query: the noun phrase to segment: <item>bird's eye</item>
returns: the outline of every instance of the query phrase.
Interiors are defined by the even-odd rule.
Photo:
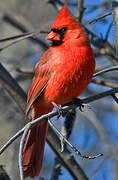
[[[67,29],[66,28],[62,28],[61,30],[60,28],[61,33],[65,33]]]

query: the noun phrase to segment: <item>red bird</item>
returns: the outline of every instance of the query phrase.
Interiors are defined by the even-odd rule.
[[[91,80],[94,72],[95,66],[95,62],[93,52],[90,46],[90,42],[87,35],[85,31],[77,21],[73,17],[69,11],[66,6],[63,6],[56,18],[51,28],[51,32],[47,35],[46,39],[51,41],[52,43],[50,47],[40,58],[36,65],[36,69],[32,84],[28,94],[28,98],[27,100],[28,106],[27,113],[32,108],[33,115],[32,120],[33,120],[53,110],[53,103],[60,104],[64,104],[71,101],[74,97],[75,98],[81,94],[87,86]],[[30,130],[24,149],[23,157],[24,173],[24,177],[30,176],[32,178],[39,175],[42,165],[45,144],[48,125],[48,121],[46,120]]]

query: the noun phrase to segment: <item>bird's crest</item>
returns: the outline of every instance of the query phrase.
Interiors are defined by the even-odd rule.
[[[77,22],[72,15],[68,9],[66,5],[65,4],[59,12],[53,24],[52,25],[52,29],[61,29],[61,28],[70,26],[73,27],[78,26],[78,23]]]

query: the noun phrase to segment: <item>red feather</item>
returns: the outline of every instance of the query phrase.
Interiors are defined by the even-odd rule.
[[[28,101],[27,99],[28,104],[27,113],[32,108],[33,116],[32,120],[33,120],[51,111],[53,107],[51,102],[55,102],[57,104],[64,104],[70,101],[81,94],[87,86],[91,80],[94,72],[95,66],[94,56],[90,44],[88,37],[85,31],[78,22],[77,23],[65,5],[60,11],[55,20],[52,26],[51,32],[48,34],[47,39],[52,41],[52,46],[42,55],[37,64],[35,73],[31,87],[28,94]],[[47,121],[44,121],[32,129],[29,133],[24,149],[23,159],[24,169],[24,175],[25,177],[29,176],[33,178],[39,174],[42,166],[43,155],[46,136],[47,130]]]

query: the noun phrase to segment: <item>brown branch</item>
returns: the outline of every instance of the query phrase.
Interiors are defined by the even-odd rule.
[[[113,24],[113,21],[110,22],[112,23],[110,23],[105,36],[104,40],[107,42],[110,31]]]
[[[72,132],[74,124],[76,117],[76,110],[74,109],[72,109],[71,112],[69,112],[67,113],[64,121],[64,125],[62,126],[61,131],[62,135],[68,140]],[[60,175],[61,175],[61,165],[62,165],[60,160],[56,155],[54,162],[53,170],[52,172],[51,179],[49,180],[58,180]],[[66,142],[65,144],[63,138],[61,138],[61,147],[62,153],[65,147],[66,147]]]
[[[113,71],[118,70],[118,66],[111,66],[113,67],[106,68],[95,73],[94,72],[93,78],[102,74],[104,74],[104,73]],[[16,71],[21,72],[21,73],[33,76],[34,74],[34,72],[32,71],[21,68],[17,68]]]
[[[86,31],[87,32],[90,37],[91,35],[91,42],[95,47],[99,48],[100,52],[99,50],[100,54],[107,56],[110,61],[115,65],[118,65],[118,58],[115,50],[108,41],[105,40],[107,39],[104,39],[94,33],[84,26],[83,26]]]
[[[115,37],[116,41],[115,40],[116,44],[116,52],[118,56],[118,0],[116,0],[112,2],[112,10],[113,20],[115,33]]]
[[[59,0],[46,0],[46,2],[51,4],[55,9],[59,11],[62,7],[64,4],[64,3]]]
[[[27,30],[27,26],[26,28],[22,23],[17,21],[12,15],[7,13],[3,13],[2,16],[2,20],[11,25],[17,29],[24,33],[26,33],[30,32],[28,28]],[[35,38],[31,37],[30,39],[34,42],[40,45],[46,50],[48,47],[48,46],[45,42],[38,38]]]
[[[97,72],[92,76],[95,77],[99,75],[104,74],[104,73],[116,70],[118,70],[118,66],[114,66],[107,68]]]
[[[81,24],[83,16],[85,8],[84,9],[83,3],[84,5],[84,0],[78,0],[78,22],[80,22]]]
[[[113,88],[118,87],[118,84],[117,83],[113,83],[101,80],[97,80],[95,79],[94,81],[94,79],[90,82],[104,86],[110,87]]]
[[[0,48],[0,51],[2,51],[5,50],[7,48],[25,39],[35,36],[40,33],[41,31],[38,31],[38,32],[31,32],[31,33],[26,33],[21,36],[20,38],[17,38],[16,40],[6,45],[1,48]],[[7,38],[7,41],[8,41],[8,39],[10,40],[10,38],[12,39],[12,38],[14,38],[14,37],[9,37],[9,38]],[[2,39],[1,41],[5,41],[6,39]],[[27,34],[25,35],[25,34]],[[16,37],[16,36],[15,37]]]
[[[91,24],[100,20],[110,15],[112,15],[112,12],[108,12],[110,13],[107,13],[103,15],[96,18],[95,18],[88,23]]]
[[[32,37],[40,33],[45,33],[43,34],[47,33],[45,34],[49,33],[49,31],[45,31],[41,30],[37,32],[35,32],[23,33],[23,34],[12,36],[6,38],[0,39],[0,43],[7,41],[9,41],[20,38],[25,36],[27,37],[25,38],[30,38],[26,36],[32,34],[31,35],[31,37]]]

